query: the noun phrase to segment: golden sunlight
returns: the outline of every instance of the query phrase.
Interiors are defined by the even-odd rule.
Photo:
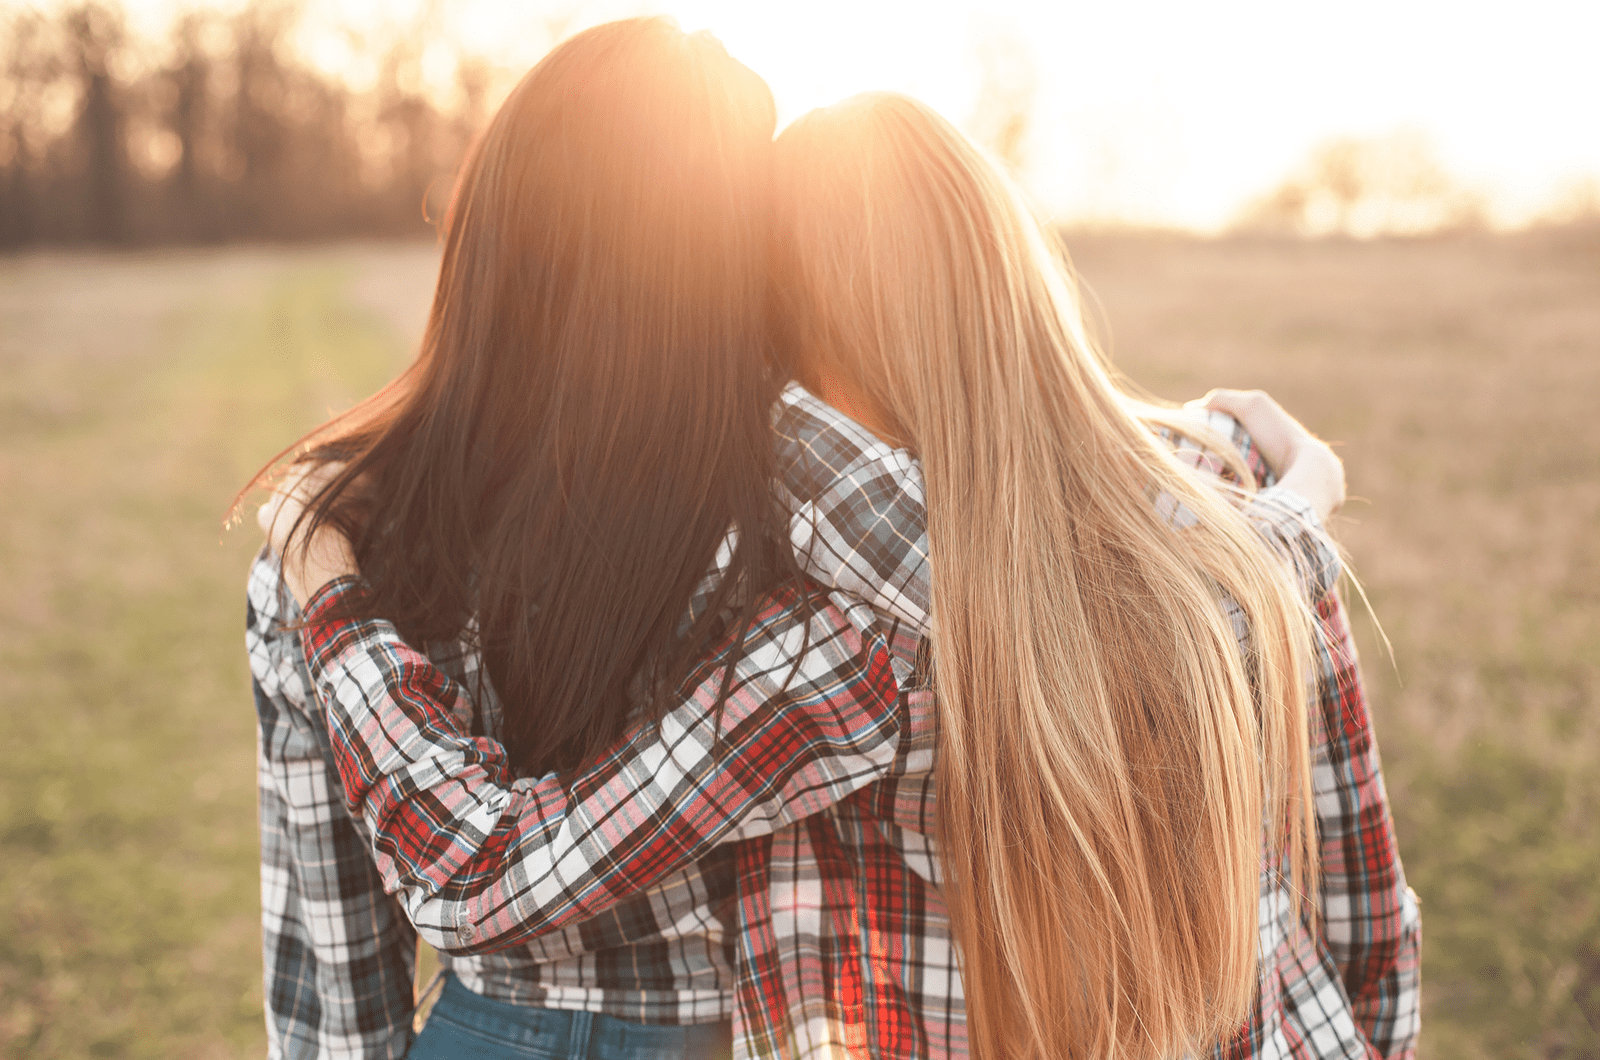
[[[1170,0],[1104,2],[1013,0],[811,0],[803,4],[718,0],[459,0],[448,5],[419,0],[330,0],[307,7],[296,40],[309,61],[358,85],[370,85],[382,72],[358,41],[405,27],[434,43],[423,51],[420,75],[431,93],[451,91],[457,55],[471,55],[508,74],[526,67],[562,36],[599,21],[654,11],[673,15],[686,30],[709,29],[772,86],[782,121],[863,90],[886,89],[915,94],[999,149],[1046,208],[1066,219],[1217,230],[1289,187],[1335,141],[1366,143],[1414,142],[1480,218],[1502,225],[1526,224],[1600,171],[1600,67],[1587,52],[1600,33],[1600,7],[1571,0],[1533,0],[1516,8],[1439,0],[1351,0],[1335,8],[1245,0],[1196,5]],[[134,0],[131,14],[152,28],[192,5],[186,0]],[[219,0],[210,7],[237,11],[241,0]]]

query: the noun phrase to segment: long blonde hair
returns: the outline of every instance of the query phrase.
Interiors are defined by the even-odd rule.
[[[1068,272],[1013,186],[970,142],[928,108],[902,96],[870,95],[803,117],[778,138],[775,265],[780,327],[803,370],[851,379],[924,463],[933,582],[933,677],[939,705],[938,814],[946,896],[961,957],[973,1054],[983,1058],[1166,1060],[1215,1045],[1245,1019],[1256,988],[1259,883],[1264,853],[1304,902],[1316,882],[1306,711],[1309,616],[1284,565],[1251,530],[1236,500],[1202,482],[1155,437],[1086,337]],[[1223,600],[1236,602],[1249,628],[1245,654]]]

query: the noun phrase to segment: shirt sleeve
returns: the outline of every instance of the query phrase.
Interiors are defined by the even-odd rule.
[[[1259,533],[1291,565],[1312,603],[1317,618],[1312,693],[1312,780],[1319,839],[1321,940],[1340,975],[1356,1025],[1379,1054],[1394,1060],[1414,1057],[1420,1028],[1420,910],[1415,894],[1406,887],[1356,653],[1336,583],[1342,571],[1341,558],[1306,500],[1275,485],[1272,473],[1237,419],[1212,411],[1206,426],[1235,445],[1259,488],[1243,510]],[[1196,465],[1221,474],[1214,458],[1191,439],[1168,434],[1179,453],[1194,452]]]
[[[1322,869],[1321,902],[1325,944],[1339,969],[1358,1023],[1379,1053],[1392,1058],[1413,1056],[1419,1029],[1420,919],[1416,896],[1405,886],[1354,648],[1335,587],[1342,572],[1342,559],[1309,502],[1277,484],[1243,425],[1225,413],[1211,412],[1203,426],[1238,450],[1257,488],[1244,502],[1242,512],[1266,543],[1288,563],[1318,618],[1313,777]],[[930,582],[923,484],[919,467],[910,453],[890,447],[798,386],[788,388],[774,416],[783,497],[792,511],[791,537],[807,571],[825,583],[847,589],[926,632]],[[914,789],[912,776],[879,784],[852,799],[877,816],[913,827],[932,802],[929,791]],[[1203,442],[1166,428],[1159,431],[1185,463],[1222,481],[1232,478],[1225,465]]]
[[[920,464],[908,450],[893,448],[797,384],[788,386],[773,412],[780,496],[790,512],[791,543],[805,570],[823,583],[851,593],[925,634],[928,630],[931,587],[924,486]],[[1306,599],[1316,601],[1331,592],[1343,571],[1340,556],[1308,500],[1274,483],[1273,476],[1240,423],[1226,413],[1210,412],[1204,423],[1210,432],[1234,445],[1255,477],[1258,488],[1244,503],[1243,513],[1266,542],[1290,565]],[[1226,477],[1224,463],[1197,442],[1166,428],[1160,432],[1188,464],[1223,481]]]
[[[296,616],[289,595],[280,591],[277,566],[265,552],[251,569],[247,601],[247,643],[258,722],[257,767],[259,796],[264,994],[270,1057],[330,1057],[394,1060],[404,1056],[412,1037],[415,933],[392,897],[385,894],[366,841],[344,805],[320,713],[311,697],[297,634],[286,627]]]
[[[317,696],[327,707],[332,750],[346,799],[370,831],[378,872],[429,944],[456,954],[497,950],[591,917],[722,842],[761,835],[822,810],[872,782],[907,768],[909,710],[901,698],[896,660],[872,609],[836,594],[806,603],[794,593],[774,593],[757,615],[736,658],[731,645],[699,665],[686,684],[687,696],[654,724],[640,724],[599,763],[576,773],[516,779],[500,743],[467,733],[456,710],[466,692],[384,621],[331,618],[360,582],[341,578],[309,601],[303,640]],[[735,668],[729,697],[719,712],[715,708],[727,664]]]
[[[1322,937],[1343,981],[1356,1022],[1376,1050],[1392,1060],[1414,1056],[1420,1029],[1420,911],[1417,897],[1407,886],[1398,850],[1355,648],[1339,595],[1330,593],[1318,603],[1319,634],[1316,658],[1318,675],[1313,723],[1313,788],[1320,841]]]

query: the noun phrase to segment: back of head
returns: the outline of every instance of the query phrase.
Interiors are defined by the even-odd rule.
[[[1255,987],[1258,882],[1264,826],[1302,886],[1312,873],[1304,689],[1305,618],[1288,575],[1225,496],[1195,480],[1137,418],[1084,335],[1070,280],[1016,191],[985,157],[934,112],[902,96],[868,96],[801,118],[777,140],[774,255],[782,344],[803,379],[813,370],[852,379],[924,462],[933,575],[933,676],[941,714],[938,779],[941,844],[976,1056],[1168,1059],[1212,1045],[1244,1019]],[[1253,636],[1248,664],[1218,600],[1227,593],[1243,608]],[[1198,520],[1173,520],[1174,503]]]
[[[515,762],[533,772],[576,766],[616,740],[644,687],[670,681],[720,633],[714,617],[739,581],[758,590],[781,575],[788,550],[765,547],[784,535],[770,495],[768,411],[781,382],[770,369],[762,310],[774,108],[765,84],[706,35],[684,33],[664,19],[636,19],[597,26],[560,44],[516,86],[464,163],[445,221],[440,277],[420,357],[396,385],[327,434],[322,452],[352,463],[318,512],[351,525],[373,612],[391,618],[412,641],[444,640],[472,629],[506,711],[505,740]],[[743,531],[724,593],[691,627],[679,627],[728,527]],[[347,484],[360,474],[370,483],[368,509],[357,513]]]

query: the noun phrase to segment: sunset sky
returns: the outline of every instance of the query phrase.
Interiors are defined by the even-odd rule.
[[[773,87],[782,120],[862,90],[891,89],[918,95],[960,124],[971,118],[982,81],[982,55],[1004,55],[1031,68],[1036,88],[1024,179],[1036,197],[1057,216],[1216,229],[1252,197],[1278,184],[1320,142],[1339,136],[1373,137],[1408,129],[1426,136],[1453,177],[1486,197],[1496,220],[1517,224],[1600,172],[1600,3],[1563,0],[1487,4],[1464,0],[1346,0],[1338,5],[1261,0],[1215,0],[1207,4],[1161,0],[986,0],[982,2],[839,0],[774,3],[749,0],[557,0],[543,3],[454,0],[435,7],[450,36],[496,62],[519,69],[543,53],[552,24],[567,29],[652,10],[673,14],[685,29],[710,29]],[[402,24],[423,8],[423,0],[325,0],[310,3],[301,42],[314,61],[358,80],[371,73],[350,59],[341,31]],[[139,0],[129,5],[138,28],[158,35],[176,0]],[[434,68],[447,81],[449,55],[442,47]]]

